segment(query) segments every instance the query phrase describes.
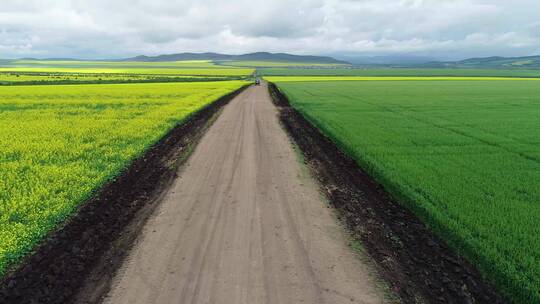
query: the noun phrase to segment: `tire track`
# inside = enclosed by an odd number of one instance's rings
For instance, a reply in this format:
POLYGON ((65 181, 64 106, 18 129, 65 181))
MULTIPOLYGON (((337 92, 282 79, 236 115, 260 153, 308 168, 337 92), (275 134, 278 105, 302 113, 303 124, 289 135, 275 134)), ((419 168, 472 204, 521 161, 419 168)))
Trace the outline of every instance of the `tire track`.
POLYGON ((117 277, 105 303, 235 303, 382 303, 385 299, 377 289, 368 269, 347 246, 347 240, 332 213, 322 200, 315 181, 310 178, 300 180, 301 169, 288 137, 282 129, 265 84, 251 87, 231 101, 203 138, 163 199, 157 211, 144 227, 143 232, 117 277))

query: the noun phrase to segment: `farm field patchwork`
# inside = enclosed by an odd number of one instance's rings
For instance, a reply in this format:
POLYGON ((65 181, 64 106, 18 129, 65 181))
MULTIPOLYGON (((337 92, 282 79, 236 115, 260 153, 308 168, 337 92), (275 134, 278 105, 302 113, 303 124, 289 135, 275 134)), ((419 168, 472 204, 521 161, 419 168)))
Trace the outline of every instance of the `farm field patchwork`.
POLYGON ((506 70, 498 69, 453 69, 449 68, 443 69, 442 68, 436 69, 390 68, 262 68, 257 71, 259 75, 270 76, 448 76, 481 77, 540 77, 540 70, 528 70, 510 69, 506 70))
POLYGON ((532 81, 455 80, 451 81, 424 80, 420 81, 365 81, 281 82, 275 79, 276 83, 300 112, 351 156, 401 202, 418 215, 433 231, 444 239, 460 254, 467 258, 514 303, 536 303, 540 302, 540 212, 540 122, 540 82, 532 81))
POLYGON ((49 84, 106 83, 120 83, 143 82, 177 82, 200 81, 207 81, 230 80, 241 78, 243 76, 201 76, 179 75, 155 75, 133 74, 119 74, 111 73, 107 74, 85 73, 43 73, 21 72, 0 72, 0 85, 49 84))
POLYGON ((167 62, 134 62, 124 61, 118 62, 96 61, 50 61, 28 60, 16 60, 0 64, 0 72, 6 73, 47 73, 56 74, 60 73, 83 74, 107 74, 142 75, 146 76, 151 75, 203 76, 249 76, 254 72, 254 68, 244 68, 219 66, 208 60, 179 61, 167 62))
POLYGON ((335 68, 340 67, 349 66, 349 64, 330 63, 321 63, 299 62, 275 61, 223 61, 218 63, 223 66, 240 67, 284 67, 318 67, 335 68))
POLYGON ((90 197, 105 183, 114 177, 134 159, 155 143, 171 129, 191 114, 224 95, 245 85, 246 81, 220 81, 193 83, 79 85, 0 87, 0 173, 0 274, 27 253, 50 231, 74 212, 79 205, 90 197))
POLYGON ((424 76, 266 76, 263 78, 271 82, 281 83, 286 82, 324 82, 341 81, 339 82, 348 81, 455 81, 459 80, 460 81, 540 81, 540 78, 529 78, 507 77, 475 77, 453 76, 436 76, 432 77, 424 76))
POLYGON ((178 61, 156 62, 124 61, 89 61, 67 60, 15 60, 7 62, 7 64, 14 67, 60 67, 83 68, 92 67, 97 68, 101 67, 112 68, 189 68, 223 68, 209 60, 192 60, 178 61))
POLYGON ((13 73, 18 72, 49 73, 83 73, 106 74, 131 74, 154 75, 181 75, 204 76, 248 76, 253 73, 254 69, 246 68, 160 68, 151 68, 109 67, 26 67, 4 67, 0 67, 0 72, 9 72, 13 73))

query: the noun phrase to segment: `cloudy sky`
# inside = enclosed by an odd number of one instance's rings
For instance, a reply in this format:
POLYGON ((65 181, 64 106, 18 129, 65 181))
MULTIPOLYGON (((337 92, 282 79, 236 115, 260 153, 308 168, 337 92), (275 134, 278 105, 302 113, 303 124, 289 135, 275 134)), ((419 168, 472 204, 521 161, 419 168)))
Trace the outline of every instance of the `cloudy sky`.
POLYGON ((514 56, 540 54, 540 0, 298 0, 54 0, 0 0, 0 58, 39 57, 113 58, 143 54, 150 55, 166 53, 211 51, 235 54, 256 51, 288 52, 299 54, 349 55, 405 55, 428 56, 440 59, 456 59, 474 56, 489 56, 493 55, 514 56))

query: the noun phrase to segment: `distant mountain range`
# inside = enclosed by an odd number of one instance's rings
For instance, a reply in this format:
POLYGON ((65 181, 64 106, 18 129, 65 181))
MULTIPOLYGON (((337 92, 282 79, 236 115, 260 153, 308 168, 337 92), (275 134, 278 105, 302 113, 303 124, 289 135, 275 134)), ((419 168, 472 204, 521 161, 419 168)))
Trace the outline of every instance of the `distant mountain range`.
POLYGON ((404 55, 361 57, 363 56, 342 56, 340 57, 350 62, 357 67, 393 67, 397 68, 401 67, 427 68, 474 68, 497 69, 536 69, 540 68, 540 56, 510 57, 503 57, 497 56, 477 58, 472 58, 455 61, 437 61, 433 58, 418 56, 404 55))
POLYGON ((120 61, 156 62, 191 60, 202 60, 225 61, 262 61, 285 62, 310 63, 337 64, 349 64, 348 62, 335 59, 335 58, 324 56, 295 55, 284 53, 278 53, 260 52, 238 55, 233 55, 207 52, 209 53, 183 53, 153 56, 145 56, 143 55, 130 58, 122 59, 120 61))
POLYGON ((540 68, 540 56, 512 57, 503 57, 493 56, 495 57, 476 58, 472 58, 459 61, 445 62, 430 62, 419 65, 423 67, 450 68, 485 68, 508 69, 535 69, 540 68))
MULTIPOLYGON (((418 56, 402 56, 398 55, 392 56, 376 56, 370 57, 352 56, 341 56, 342 60, 327 56, 296 55, 285 53, 278 53, 260 52, 238 55, 223 54, 219 53, 205 52, 207 53, 183 53, 153 56, 145 56, 143 55, 130 58, 97 61, 116 61, 159 62, 193 60, 210 60, 218 62, 222 61, 259 61, 313 64, 351 64, 357 67, 403 67, 426 68, 474 68, 497 69, 540 69, 540 55, 536 56, 514 57, 501 57, 497 56, 480 58, 473 58, 456 61, 435 61, 431 58, 418 56)), ((28 60, 50 61, 52 60, 75 61, 79 59, 65 58, 48 58, 44 59, 22 58, 28 60)), ((0 63, 7 64, 13 60, 4 60, 0 59, 0 63)))

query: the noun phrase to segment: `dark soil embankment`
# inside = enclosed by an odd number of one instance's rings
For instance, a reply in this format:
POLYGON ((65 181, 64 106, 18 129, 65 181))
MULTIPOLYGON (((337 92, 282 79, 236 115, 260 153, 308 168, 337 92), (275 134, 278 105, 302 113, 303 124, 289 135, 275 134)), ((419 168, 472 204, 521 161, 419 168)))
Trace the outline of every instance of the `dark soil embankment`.
POLYGON ((280 118, 285 128, 303 152, 307 162, 314 172, 330 202, 338 209, 340 215, 354 235, 365 247, 367 252, 375 261, 382 276, 390 285, 393 292, 405 303, 505 303, 504 299, 497 293, 493 287, 486 283, 472 265, 458 256, 441 240, 432 234, 422 222, 408 210, 394 200, 349 157, 340 151, 333 143, 291 106, 288 101, 274 85, 270 85, 271 94, 280 111, 280 118))
POLYGON ((112 278, 152 210, 157 206, 156 200, 175 176, 177 168, 200 138, 220 109, 245 88, 242 88, 218 100, 190 117, 187 121, 173 129, 159 142, 131 164, 122 174, 105 186, 94 198, 83 204, 75 215, 60 229, 52 233, 18 268, 7 275, 0 283, 0 304, 14 303, 20 304, 31 303, 89 303, 98 302, 101 296, 107 292, 112 278))

